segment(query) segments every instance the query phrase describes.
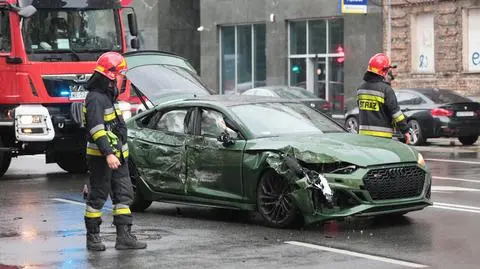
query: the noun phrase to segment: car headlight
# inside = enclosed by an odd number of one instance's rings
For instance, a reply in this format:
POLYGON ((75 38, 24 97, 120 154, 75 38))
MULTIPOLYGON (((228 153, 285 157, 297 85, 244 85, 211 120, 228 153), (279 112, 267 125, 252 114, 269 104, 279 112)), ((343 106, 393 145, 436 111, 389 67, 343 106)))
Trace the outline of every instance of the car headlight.
POLYGON ((422 166, 425 166, 425 161, 422 155, 423 154, 418 153, 418 158, 417 163, 422 166))
POLYGON ((28 125, 34 123, 41 123, 41 121, 42 117, 39 115, 24 115, 20 116, 20 123, 23 124, 28 125))

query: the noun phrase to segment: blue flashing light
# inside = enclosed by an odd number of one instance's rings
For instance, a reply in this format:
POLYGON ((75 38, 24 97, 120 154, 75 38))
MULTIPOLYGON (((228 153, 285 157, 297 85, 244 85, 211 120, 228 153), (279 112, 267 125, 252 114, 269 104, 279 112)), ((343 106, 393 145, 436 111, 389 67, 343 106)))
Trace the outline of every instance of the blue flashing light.
POLYGON ((61 96, 70 96, 70 94, 71 94, 69 90, 61 90, 60 93, 61 96))

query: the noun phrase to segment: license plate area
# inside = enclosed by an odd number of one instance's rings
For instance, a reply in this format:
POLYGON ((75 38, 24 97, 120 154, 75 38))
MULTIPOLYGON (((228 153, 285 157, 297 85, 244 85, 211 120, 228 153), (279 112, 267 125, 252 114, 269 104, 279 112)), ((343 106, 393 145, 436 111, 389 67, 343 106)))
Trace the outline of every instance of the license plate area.
POLYGON ((70 87, 70 95, 69 99, 72 100, 84 100, 86 97, 88 93, 84 85, 73 85, 71 86, 70 87))
POLYGON ((476 114, 472 111, 458 111, 460 112, 456 112, 456 116, 459 117, 472 117, 476 114))

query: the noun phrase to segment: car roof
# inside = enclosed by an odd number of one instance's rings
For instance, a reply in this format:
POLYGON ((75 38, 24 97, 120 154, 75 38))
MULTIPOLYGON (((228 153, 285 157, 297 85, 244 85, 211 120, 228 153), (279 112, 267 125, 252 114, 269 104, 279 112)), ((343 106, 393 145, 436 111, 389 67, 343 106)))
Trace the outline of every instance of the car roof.
POLYGON ((241 105, 255 104, 268 103, 300 103, 302 102, 290 99, 284 99, 276 97, 251 96, 251 95, 204 95, 206 96, 201 96, 179 100, 175 103, 184 103, 209 104, 214 104, 229 107, 241 105))

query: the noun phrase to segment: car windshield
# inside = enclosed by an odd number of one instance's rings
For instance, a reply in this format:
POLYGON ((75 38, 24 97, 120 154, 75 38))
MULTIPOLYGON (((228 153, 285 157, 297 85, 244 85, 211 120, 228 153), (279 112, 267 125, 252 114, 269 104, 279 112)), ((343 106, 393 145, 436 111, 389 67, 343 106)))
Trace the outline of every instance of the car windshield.
POLYGON ((115 51, 121 51, 122 45, 118 18, 112 9, 104 10, 46 9, 40 9, 31 17, 23 20, 22 33, 27 53, 31 54, 36 53, 82 52, 115 51))
POLYGON ((128 67, 131 68, 142 65, 155 64, 170 65, 182 67, 192 72, 196 72, 194 68, 185 60, 181 58, 168 55, 157 54, 153 53, 149 54, 135 54, 131 56, 126 55, 126 59, 128 67))
POLYGON ((259 103, 257 104, 252 104, 233 106, 232 110, 256 137, 267 137, 287 135, 302 134, 342 133, 346 131, 331 120, 315 110, 309 107, 299 103, 259 103))
POLYGON ((434 102, 434 103, 439 104, 459 103, 468 102, 472 102, 469 99, 455 93, 449 90, 441 89, 431 89, 427 90, 423 90, 419 91, 421 93, 434 102))
POLYGON ((273 91, 281 98, 296 99, 312 99, 319 98, 312 93, 302 88, 293 87, 291 88, 278 88, 273 91))
POLYGON ((127 77, 132 83, 136 87, 151 101, 153 102, 157 99, 168 95, 187 94, 206 95, 210 95, 211 93, 198 76, 192 72, 184 68, 178 66, 157 64, 155 65, 144 65, 135 67, 128 70, 126 74, 127 77))

